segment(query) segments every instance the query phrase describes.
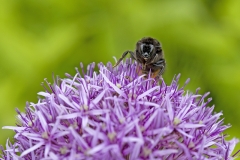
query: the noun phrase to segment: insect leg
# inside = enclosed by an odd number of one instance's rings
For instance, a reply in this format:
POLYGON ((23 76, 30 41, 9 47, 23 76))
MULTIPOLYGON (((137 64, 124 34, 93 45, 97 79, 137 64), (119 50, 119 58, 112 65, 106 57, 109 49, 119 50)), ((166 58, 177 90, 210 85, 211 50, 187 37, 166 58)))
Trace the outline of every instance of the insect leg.
POLYGON ((166 64, 164 59, 160 59, 159 61, 153 64, 155 66, 160 68, 161 69, 158 75, 160 75, 158 76, 162 75, 165 69, 165 64, 166 64))
POLYGON ((155 62, 158 58, 158 54, 156 54, 154 58, 149 62, 145 65, 147 65, 155 62))
POLYGON ((130 53, 132 59, 137 60, 135 53, 131 51, 127 51, 130 53))
MULTIPOLYGON (((132 57, 134 53, 131 51, 125 51, 122 55, 122 56, 116 63, 113 67, 114 68, 123 60, 128 53, 132 54, 131 55, 132 57)), ((133 58, 134 58, 134 57, 133 56, 133 58)))

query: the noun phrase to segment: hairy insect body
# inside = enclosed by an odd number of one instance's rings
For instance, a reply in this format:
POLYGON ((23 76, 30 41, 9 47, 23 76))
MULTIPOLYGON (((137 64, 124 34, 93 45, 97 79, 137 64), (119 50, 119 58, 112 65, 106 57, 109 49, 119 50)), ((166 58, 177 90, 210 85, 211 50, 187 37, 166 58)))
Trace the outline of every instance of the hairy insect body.
POLYGON ((161 45, 156 39, 149 37, 145 37, 143 38, 137 42, 135 51, 125 51, 122 55, 122 56, 113 67, 116 67, 123 59, 129 52, 130 54, 132 59, 136 60, 141 66, 141 71, 138 73, 142 74, 144 74, 147 76, 151 71, 151 76, 152 78, 161 77, 165 69, 166 64, 165 60, 163 56, 163 53, 161 45))

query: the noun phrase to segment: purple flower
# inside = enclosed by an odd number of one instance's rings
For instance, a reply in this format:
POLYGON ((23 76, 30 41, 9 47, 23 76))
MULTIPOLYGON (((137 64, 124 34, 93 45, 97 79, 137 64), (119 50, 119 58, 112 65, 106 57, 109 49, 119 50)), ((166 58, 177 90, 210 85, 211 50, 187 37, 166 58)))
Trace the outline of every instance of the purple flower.
POLYGON ((77 74, 73 77, 69 75, 65 79, 56 78, 53 85, 49 84, 46 80, 48 88, 45 88, 46 91, 38 93, 40 99, 36 104, 32 103, 27 103, 25 113, 21 113, 17 109, 18 117, 18 121, 17 126, 7 126, 2 128, 7 129, 11 129, 16 132, 13 144, 7 139, 6 149, 2 149, 2 159, 26 159, 33 160, 44 159, 46 160, 51 159, 55 160, 62 159, 123 159, 133 160, 140 159, 162 159, 166 160, 177 159, 199 160, 208 159, 214 160, 223 159, 227 160, 236 158, 236 154, 232 153, 238 140, 234 139, 226 142, 223 132, 231 126, 223 124, 223 119, 219 119, 222 113, 213 113, 214 107, 209 107, 208 104, 212 98, 205 99, 209 93, 203 95, 195 94, 188 92, 178 86, 178 82, 180 75, 174 78, 170 85, 166 85, 163 79, 159 83, 155 79, 139 76, 136 71, 136 62, 132 63, 128 58, 125 63, 121 63, 118 67, 113 69, 111 62, 105 66, 99 63, 99 73, 94 71, 95 64, 93 63, 87 66, 87 70, 85 73, 81 63, 82 74, 77 69, 77 74))

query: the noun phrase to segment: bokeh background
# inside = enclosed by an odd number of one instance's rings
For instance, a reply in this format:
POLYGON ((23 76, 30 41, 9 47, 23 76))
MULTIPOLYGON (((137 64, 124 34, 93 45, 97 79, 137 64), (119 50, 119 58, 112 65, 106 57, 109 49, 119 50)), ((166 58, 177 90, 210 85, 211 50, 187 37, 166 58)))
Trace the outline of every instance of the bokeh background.
MULTIPOLYGON (((37 92, 44 90, 40 84, 46 77, 52 83, 52 73, 63 78, 66 73, 75 74, 75 67, 79 67, 80 61, 86 65, 91 62, 102 62, 106 64, 109 61, 114 63, 113 56, 120 57, 125 50, 133 50, 137 41, 145 36, 152 36, 162 42, 168 67, 163 77, 168 84, 175 74, 181 73, 181 86, 187 78, 192 79, 186 88, 194 93, 197 87, 201 87, 200 93, 211 92, 210 96, 213 100, 210 105, 215 105, 215 112, 223 111, 224 122, 233 126, 225 132, 231 136, 240 138, 240 125, 239 121, 240 113, 240 6, 240 0, 130 0, 80 0, 76 1, 30 0, 19 1, 15 0, 0 0, 0 123, 0 127, 8 125, 15 125, 15 108, 17 107, 23 112, 26 101, 37 103, 37 92)), ((0 129, 0 144, 5 145, 6 139, 13 136, 14 132, 0 129)), ((236 149, 240 149, 239 144, 236 149)))

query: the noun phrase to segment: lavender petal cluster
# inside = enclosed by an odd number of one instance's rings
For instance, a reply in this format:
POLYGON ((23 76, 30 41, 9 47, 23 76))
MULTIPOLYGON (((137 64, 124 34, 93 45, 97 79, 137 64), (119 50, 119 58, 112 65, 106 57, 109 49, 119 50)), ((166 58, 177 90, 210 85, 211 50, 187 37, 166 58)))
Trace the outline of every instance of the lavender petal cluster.
POLYGON ((213 113, 214 106, 208 107, 211 98, 206 99, 209 93, 202 95, 198 94, 198 90, 194 93, 186 91, 178 83, 180 75, 173 78, 171 84, 167 85, 163 79, 157 80, 150 77, 147 78, 143 75, 138 75, 136 62, 132 62, 129 58, 115 68, 109 62, 105 67, 102 63, 98 64, 98 71, 95 71, 95 63, 89 64, 86 69, 80 64, 80 71, 76 68, 76 75, 72 76, 66 73, 66 78, 54 78, 53 84, 46 82, 45 87, 45 91, 38 93, 39 98, 37 103, 27 103, 24 114, 17 109, 17 126, 4 126, 3 128, 15 131, 14 142, 7 140, 5 149, 1 147, 2 152, 1 159, 12 160, 44 160, 75 159, 79 160, 84 159, 100 160, 104 159, 109 160, 137 160, 150 159, 173 160, 229 160, 237 158, 237 153, 232 153, 238 140, 234 138, 228 142, 223 133, 231 125, 224 125, 223 121, 220 117, 222 113, 213 113))

